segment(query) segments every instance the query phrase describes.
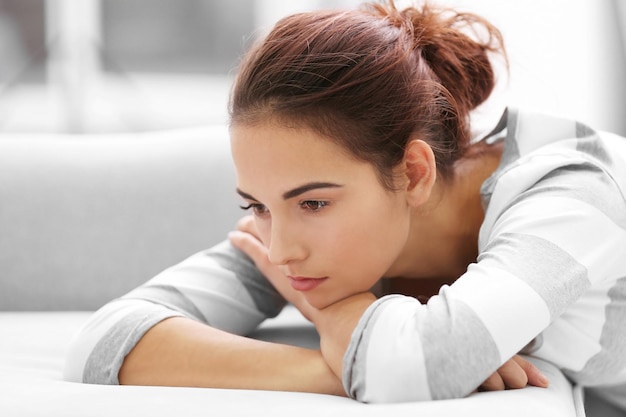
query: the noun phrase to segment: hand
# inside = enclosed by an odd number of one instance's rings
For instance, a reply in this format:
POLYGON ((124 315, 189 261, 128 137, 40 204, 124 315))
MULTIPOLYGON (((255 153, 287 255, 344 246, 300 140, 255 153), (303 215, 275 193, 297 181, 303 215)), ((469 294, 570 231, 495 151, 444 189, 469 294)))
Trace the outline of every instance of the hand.
POLYGON ((301 293, 292 288, 286 275, 275 265, 271 263, 268 257, 268 250, 261 241, 253 217, 249 215, 239 220, 237 224, 237 230, 229 233, 229 238, 231 243, 250 257, 257 267, 274 287, 286 300, 292 304, 310 321, 314 321, 313 319, 318 310, 310 305, 301 293))
MULTIPOLYGON (((269 261, 267 249, 261 241, 252 216, 245 216, 237 223, 237 230, 230 233, 229 238, 233 245, 248 255, 259 269, 275 288, 286 300, 294 305, 306 318, 316 324, 322 340, 324 357, 336 374, 341 376, 340 369, 341 359, 351 331, 343 331, 345 327, 353 329, 362 312, 376 298, 371 294, 358 294, 336 303, 320 311, 309 304, 302 294, 292 288, 286 275, 275 265, 269 261), (342 318, 349 323, 339 323, 337 318, 342 318), (340 341, 338 349, 333 343, 325 342, 340 341), (345 309, 354 310, 351 315, 346 313, 345 309), (330 337, 324 337, 328 333, 337 333, 341 335, 334 334, 330 337)), ((539 387, 548 387, 548 381, 534 365, 517 355, 506 362, 479 387, 478 391, 494 391, 508 389, 516 389, 531 385, 539 387)))
POLYGON ((341 380, 342 370, 342 358, 350 341, 350 337, 364 311, 376 298, 373 294, 369 293, 354 294, 319 310, 309 304, 302 293, 297 291, 292 288, 288 279, 277 266, 269 262, 268 251, 261 241, 252 216, 246 216, 238 222, 236 231, 229 233, 229 239, 233 245, 248 255, 259 269, 285 299, 291 303, 309 320, 315 325, 320 337, 320 350, 326 362, 337 377, 341 380))
POLYGON ((508 389, 516 389, 523 388, 529 385, 546 388, 548 385, 548 379, 530 362, 518 355, 506 362, 479 387, 477 391, 496 391, 508 389))

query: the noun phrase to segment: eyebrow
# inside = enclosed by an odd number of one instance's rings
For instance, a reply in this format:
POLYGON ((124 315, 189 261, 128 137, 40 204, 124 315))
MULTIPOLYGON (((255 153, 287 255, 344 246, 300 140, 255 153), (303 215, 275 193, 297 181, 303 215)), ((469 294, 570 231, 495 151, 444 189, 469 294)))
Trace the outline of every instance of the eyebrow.
POLYGON ((323 182, 313 182, 305 184, 283 193, 283 199, 285 200, 296 197, 306 192, 313 190, 325 188, 337 188, 342 187, 342 185, 333 183, 323 182))
MULTIPOLYGON (((288 191, 284 192, 282 195, 283 199, 286 200, 296 197, 306 192, 313 190, 327 188, 339 188, 343 186, 335 183, 321 182, 312 182, 310 183, 304 184, 288 191)), ((242 197, 249 200, 260 201, 248 193, 247 193, 237 188, 236 192, 242 197)))

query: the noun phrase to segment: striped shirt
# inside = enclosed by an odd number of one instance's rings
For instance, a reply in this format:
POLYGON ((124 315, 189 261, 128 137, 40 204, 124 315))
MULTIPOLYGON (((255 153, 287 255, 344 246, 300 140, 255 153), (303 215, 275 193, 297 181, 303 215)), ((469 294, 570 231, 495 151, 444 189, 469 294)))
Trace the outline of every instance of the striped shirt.
MULTIPOLYGON (((488 140, 505 140, 501 164, 481 189, 486 214, 479 236, 479 257, 460 278, 424 304, 411 297, 391 295, 380 298, 362 316, 354 332, 343 362, 343 384, 349 396, 363 402, 393 402, 459 398, 469 394, 504 363, 519 351, 552 362, 576 383, 592 387, 626 410, 626 262, 626 139, 594 130, 573 121, 509 110, 488 140)), ((78 382, 115 384, 124 357, 151 326, 170 316, 183 315, 236 334, 247 334, 266 318, 276 316, 285 303, 247 257, 226 242, 193 256, 97 311, 74 341, 66 366, 65 378, 78 382)))

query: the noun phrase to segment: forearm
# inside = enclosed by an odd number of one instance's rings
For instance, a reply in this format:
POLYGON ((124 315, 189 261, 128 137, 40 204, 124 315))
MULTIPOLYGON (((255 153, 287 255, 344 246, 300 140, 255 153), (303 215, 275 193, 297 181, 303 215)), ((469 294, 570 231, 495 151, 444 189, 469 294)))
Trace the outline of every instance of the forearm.
POLYGON ((340 381, 330 369, 318 351, 292 346, 265 342, 235 335, 215 329, 189 319, 177 317, 162 321, 147 332, 125 359, 119 373, 120 384, 182 386, 297 391, 345 395, 340 381))

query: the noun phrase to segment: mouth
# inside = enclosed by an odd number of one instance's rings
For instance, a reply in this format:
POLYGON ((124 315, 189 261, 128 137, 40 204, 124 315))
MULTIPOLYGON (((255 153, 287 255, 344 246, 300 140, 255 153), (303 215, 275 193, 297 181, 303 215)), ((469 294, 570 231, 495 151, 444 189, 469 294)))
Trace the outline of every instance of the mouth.
POLYGON ((316 278, 305 277, 297 276, 288 276, 290 282, 293 289, 304 292, 312 290, 316 288, 328 279, 328 277, 316 278))

